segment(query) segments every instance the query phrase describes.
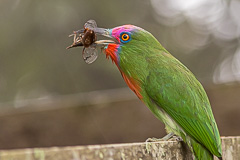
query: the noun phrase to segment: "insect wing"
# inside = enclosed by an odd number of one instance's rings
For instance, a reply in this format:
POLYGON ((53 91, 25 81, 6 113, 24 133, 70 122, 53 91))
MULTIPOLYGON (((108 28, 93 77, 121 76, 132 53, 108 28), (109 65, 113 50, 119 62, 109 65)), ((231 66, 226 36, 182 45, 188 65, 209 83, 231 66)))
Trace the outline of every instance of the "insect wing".
POLYGON ((88 20, 84 25, 85 30, 87 28, 92 29, 97 27, 97 25, 96 21, 92 20, 88 20))
POLYGON ((87 64, 91 64, 92 63, 96 60, 98 56, 98 52, 95 46, 91 46, 87 48, 82 49, 84 50, 83 51, 82 55, 84 60, 87 64))

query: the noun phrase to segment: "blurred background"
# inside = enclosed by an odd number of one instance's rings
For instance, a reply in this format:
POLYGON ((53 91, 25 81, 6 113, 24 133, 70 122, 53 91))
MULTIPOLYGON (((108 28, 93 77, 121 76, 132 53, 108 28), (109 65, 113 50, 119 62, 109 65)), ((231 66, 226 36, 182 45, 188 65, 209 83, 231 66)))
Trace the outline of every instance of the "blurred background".
POLYGON ((72 31, 82 28, 85 22, 90 19, 95 19, 99 27, 110 28, 125 24, 133 24, 141 27, 152 33, 162 44, 169 51, 189 68, 201 82, 206 90, 211 102, 213 111, 222 136, 229 136, 240 135, 240 45, 240 0, 234 0, 140 0, 124 0, 120 1, 114 0, 90 0, 86 1, 80 0, 37 1, 29 0, 0 0, 0 7, 0 145, 0 149, 58 146, 134 142, 144 141, 150 137, 161 137, 165 135, 164 127, 136 97, 126 85, 116 67, 100 52, 98 58, 93 64, 88 65, 83 61, 81 53, 83 49, 79 48, 68 50, 64 49, 72 43, 72 38, 67 38, 72 31))

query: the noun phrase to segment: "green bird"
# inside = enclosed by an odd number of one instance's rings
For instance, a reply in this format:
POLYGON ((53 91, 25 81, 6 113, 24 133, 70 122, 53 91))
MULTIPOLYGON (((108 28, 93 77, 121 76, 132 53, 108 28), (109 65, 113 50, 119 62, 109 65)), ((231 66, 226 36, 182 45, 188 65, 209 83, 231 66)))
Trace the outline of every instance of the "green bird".
POLYGON ((181 137, 193 153, 195 159, 202 160, 212 160, 214 155, 221 159, 222 155, 220 134, 212 112, 209 100, 205 91, 201 84, 196 78, 191 71, 165 49, 151 33, 139 27, 132 25, 123 25, 112 29, 94 28, 95 32, 104 36, 112 38, 112 40, 99 40, 94 43, 98 45, 102 45, 107 57, 111 58, 118 68, 123 78, 129 87, 137 96, 152 112, 157 118, 165 124, 166 132, 181 137))

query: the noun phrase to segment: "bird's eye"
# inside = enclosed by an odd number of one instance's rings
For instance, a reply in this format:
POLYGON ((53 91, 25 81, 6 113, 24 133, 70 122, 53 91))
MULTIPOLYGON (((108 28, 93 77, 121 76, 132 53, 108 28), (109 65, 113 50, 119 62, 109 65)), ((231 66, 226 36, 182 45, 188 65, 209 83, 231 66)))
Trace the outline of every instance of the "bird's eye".
POLYGON ((126 43, 130 41, 131 39, 131 38, 129 33, 124 33, 126 32, 122 33, 121 32, 120 39, 122 43, 126 43))

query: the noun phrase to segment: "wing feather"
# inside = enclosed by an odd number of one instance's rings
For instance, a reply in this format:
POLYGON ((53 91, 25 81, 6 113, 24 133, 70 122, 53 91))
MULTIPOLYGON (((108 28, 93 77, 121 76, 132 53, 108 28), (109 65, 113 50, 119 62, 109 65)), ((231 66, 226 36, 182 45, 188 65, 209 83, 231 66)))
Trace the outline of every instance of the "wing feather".
MULTIPOLYGON (((217 156, 221 156, 220 136, 218 131, 217 126, 212 113, 210 104, 207 96, 202 86, 192 73, 183 65, 177 60, 173 57, 169 58, 167 57, 164 61, 157 58, 163 58, 156 55, 146 58, 149 62, 149 74, 146 80, 146 84, 145 89, 149 97, 161 108, 182 128, 185 132, 204 146, 211 152, 217 156)), ((167 53, 166 56, 170 56, 167 53)))

